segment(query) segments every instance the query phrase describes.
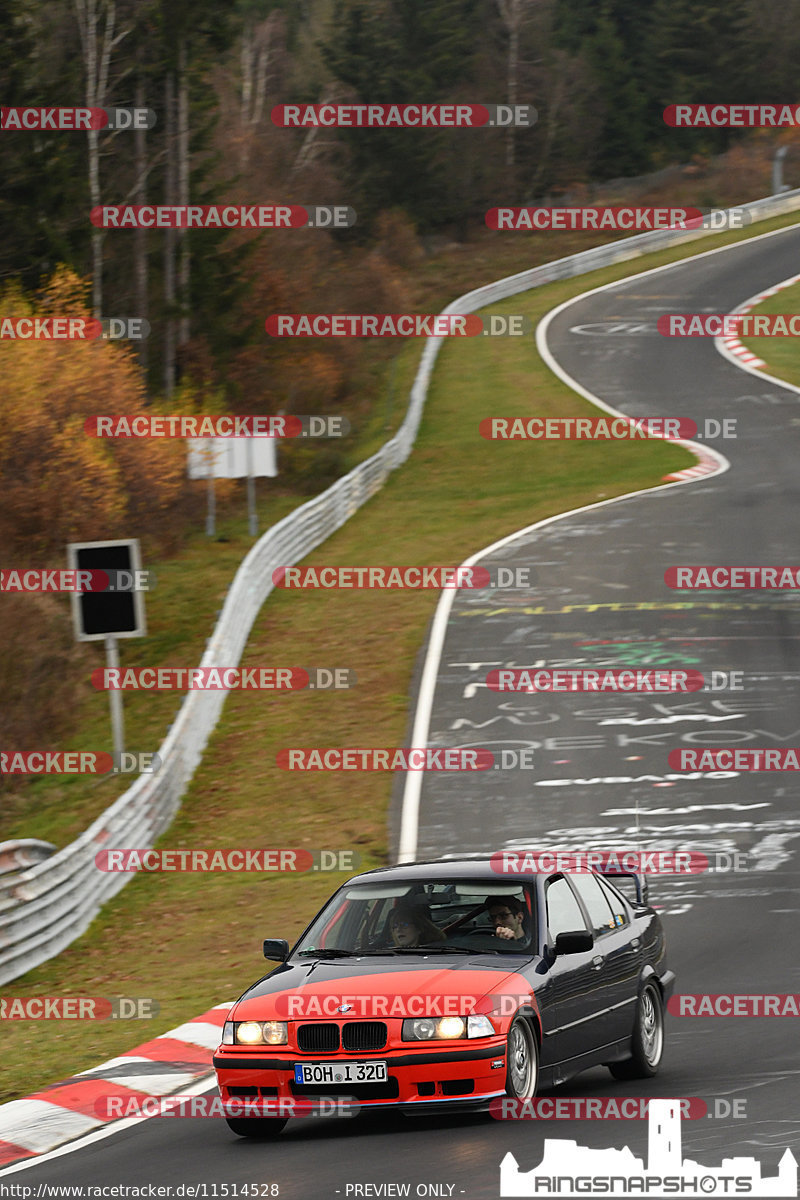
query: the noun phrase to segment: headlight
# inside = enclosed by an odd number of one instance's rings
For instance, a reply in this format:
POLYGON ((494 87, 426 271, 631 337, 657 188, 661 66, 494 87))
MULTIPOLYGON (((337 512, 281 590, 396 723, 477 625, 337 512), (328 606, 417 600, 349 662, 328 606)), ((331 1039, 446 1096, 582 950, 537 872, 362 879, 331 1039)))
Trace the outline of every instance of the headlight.
POLYGON ((259 1045, 263 1044, 272 1045, 286 1044, 288 1040, 288 1026, 286 1022, 274 1021, 259 1022, 255 1021, 243 1021, 235 1024, 235 1042, 244 1045, 259 1045))
POLYGON ((466 1032, 466 1023, 462 1017, 444 1017, 439 1019, 427 1018, 408 1018, 403 1021, 401 1036, 403 1040, 449 1040, 463 1038, 466 1032))
POLYGON ((478 1015, 472 1015, 468 1016, 468 1029, 467 1036, 470 1038, 494 1036, 495 1030, 491 1022, 487 1016, 482 1014, 478 1015))

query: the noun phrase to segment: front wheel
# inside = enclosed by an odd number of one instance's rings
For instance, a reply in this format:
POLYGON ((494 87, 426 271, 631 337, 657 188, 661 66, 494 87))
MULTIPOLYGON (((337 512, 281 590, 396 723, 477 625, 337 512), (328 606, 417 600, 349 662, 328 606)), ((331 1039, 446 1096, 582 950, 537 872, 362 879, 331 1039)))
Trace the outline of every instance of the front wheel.
POLYGON ((231 1131, 239 1136, 254 1139, 267 1140, 277 1137, 287 1123, 287 1119, 273 1118, 226 1118, 226 1121, 231 1131))
POLYGON ((515 1017, 511 1025, 507 1038, 506 1061, 507 1059, 506 1094, 514 1099, 529 1099, 535 1096, 538 1084, 538 1075, 539 1063, 538 1046, 529 1022, 520 1017, 515 1017))
POLYGON ((654 982, 647 982, 638 999, 633 1033, 631 1042, 632 1054, 630 1058, 616 1063, 609 1064, 609 1070, 615 1079, 630 1079, 652 1077, 657 1074, 663 1054, 664 1046, 664 1016, 663 1005, 659 988, 654 982))

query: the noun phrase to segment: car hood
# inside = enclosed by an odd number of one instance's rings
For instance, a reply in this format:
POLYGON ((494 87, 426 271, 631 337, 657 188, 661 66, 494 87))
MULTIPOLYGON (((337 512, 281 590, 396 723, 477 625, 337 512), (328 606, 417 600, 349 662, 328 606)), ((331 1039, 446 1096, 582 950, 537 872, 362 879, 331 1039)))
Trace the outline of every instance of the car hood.
MULTIPOLYGON (((373 959, 312 960, 299 964, 284 964, 247 990, 229 1013, 229 1019, 242 1020, 330 1019, 337 1015, 335 1002, 349 1003, 348 1017, 380 1016, 383 997, 388 999, 390 1009, 397 1010, 398 998, 411 997, 430 1002, 431 1013, 449 997, 461 1012, 485 1012, 513 1007, 508 997, 516 998, 519 1004, 532 1003, 532 985, 520 972, 509 970, 507 965, 488 966, 471 958, 432 962, 430 958, 419 961, 405 955, 401 958, 373 959)), ((397 1015, 395 1010, 385 1015, 397 1015)))

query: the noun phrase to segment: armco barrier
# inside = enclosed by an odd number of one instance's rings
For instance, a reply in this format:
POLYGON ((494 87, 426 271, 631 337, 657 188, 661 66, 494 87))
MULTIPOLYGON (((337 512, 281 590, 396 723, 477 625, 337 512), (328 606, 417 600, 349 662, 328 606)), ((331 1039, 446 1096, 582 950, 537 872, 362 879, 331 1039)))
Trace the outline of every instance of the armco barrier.
MULTIPOLYGON (((0 986, 59 953, 84 932, 105 901, 121 889, 132 876, 97 871, 93 857, 103 847, 148 847, 169 828, 217 720, 227 693, 189 691, 158 752, 163 765, 157 775, 141 777, 73 843, 31 868, 0 877, 0 986)), ((252 548, 236 573, 200 666, 238 665, 256 615, 271 591, 273 568, 298 562, 346 522, 353 513, 381 488, 388 474, 406 460, 414 444, 435 359, 443 338, 426 340, 403 423, 395 434, 378 452, 267 531, 252 548)), ((657 230, 601 246, 508 277, 458 297, 443 312, 468 313, 542 284, 582 274, 667 247, 707 236, 713 231, 657 230)), ((800 209, 799 189, 743 206, 755 221, 800 209)))

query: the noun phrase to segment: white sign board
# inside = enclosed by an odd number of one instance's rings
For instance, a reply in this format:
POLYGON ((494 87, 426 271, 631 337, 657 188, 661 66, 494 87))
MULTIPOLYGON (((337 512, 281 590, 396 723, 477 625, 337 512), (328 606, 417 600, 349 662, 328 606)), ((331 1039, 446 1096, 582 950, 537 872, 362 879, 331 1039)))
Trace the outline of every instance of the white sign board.
POLYGON ((251 438, 241 437, 197 438, 187 439, 188 457, 188 475, 190 479, 277 476, 276 441, 274 437, 261 436, 251 438))

